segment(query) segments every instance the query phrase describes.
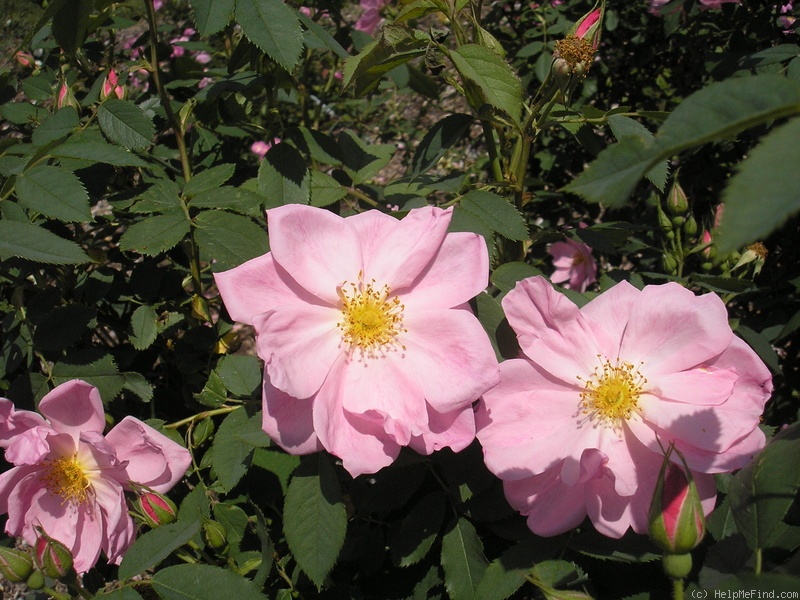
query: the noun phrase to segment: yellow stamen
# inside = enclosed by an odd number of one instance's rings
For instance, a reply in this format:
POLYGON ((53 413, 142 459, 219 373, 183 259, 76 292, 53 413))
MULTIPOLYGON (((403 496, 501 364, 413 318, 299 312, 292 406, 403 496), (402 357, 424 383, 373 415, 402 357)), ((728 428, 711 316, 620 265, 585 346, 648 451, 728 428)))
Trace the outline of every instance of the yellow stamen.
POLYGON ((42 479, 50 492, 61 497, 64 503, 80 504, 87 500, 91 491, 91 485, 84 469, 76 455, 45 461, 46 472, 42 479))
POLYGON ((360 272, 358 284, 345 282, 336 289, 341 300, 343 319, 336 325, 342 332, 344 342, 349 345, 351 353, 358 350, 362 357, 366 355, 371 358, 384 354, 389 349, 406 348, 396 340, 399 334, 406 331, 402 326, 402 321, 404 306, 397 297, 390 297, 391 291, 387 285, 377 290, 375 279, 364 285, 360 272))
MULTIPOLYGON (((584 389, 580 394, 581 400, 580 407, 583 414, 588 416, 591 421, 597 421, 601 424, 614 427, 619 426, 622 421, 629 419, 638 407, 638 400, 647 380, 634 365, 617 359, 614 364, 598 355, 601 360, 601 368, 595 368, 592 377, 584 382, 584 389)), ((578 379, 583 380, 579 375, 578 379)))
POLYGON ((592 44, 589 40, 579 38, 573 35, 568 35, 564 39, 556 41, 555 46, 555 55, 564 59, 569 67, 570 72, 585 75, 592 63, 595 50, 592 44))

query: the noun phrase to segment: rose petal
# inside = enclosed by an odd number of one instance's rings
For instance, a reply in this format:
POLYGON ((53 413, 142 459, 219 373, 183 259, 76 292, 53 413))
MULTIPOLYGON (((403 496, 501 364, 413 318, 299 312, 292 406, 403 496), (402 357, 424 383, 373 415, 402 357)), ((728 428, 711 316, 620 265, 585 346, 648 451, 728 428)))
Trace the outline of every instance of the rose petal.
POLYGON ((459 452, 469 446, 475 438, 476 430, 474 412, 470 405, 460 410, 453 411, 443 415, 428 407, 428 427, 430 431, 414 437, 409 442, 410 447, 421 454, 428 455, 445 447, 449 447, 455 452, 459 452))
POLYGON ((314 397, 303 399, 299 399, 292 397, 273 386, 267 377, 263 385, 263 416, 262 427, 269 437, 289 453, 299 455, 308 454, 323 449, 314 431, 313 416, 314 397))
POLYGON ((43 397, 39 405, 39 410, 57 431, 70 434, 77 442, 82 431, 91 431, 102 433, 105 427, 105 418, 102 400, 97 388, 81 380, 72 380, 59 385, 43 397))

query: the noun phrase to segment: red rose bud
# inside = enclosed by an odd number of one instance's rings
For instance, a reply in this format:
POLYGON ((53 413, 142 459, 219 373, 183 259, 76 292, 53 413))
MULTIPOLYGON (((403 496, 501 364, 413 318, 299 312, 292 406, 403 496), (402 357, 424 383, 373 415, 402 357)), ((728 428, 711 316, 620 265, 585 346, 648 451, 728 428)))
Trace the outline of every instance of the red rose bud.
POLYGON ((124 99, 126 94, 125 86, 119 85, 118 76, 114 69, 110 69, 106 76, 106 78, 101 89, 100 95, 101 101, 110 98, 124 99))
MULTIPOLYGON (((685 464, 681 467, 670 460, 671 453, 676 450, 670 449, 664 459, 649 512, 649 536, 667 554, 686 555, 700 543, 705 533, 705 517, 698 492, 690 471, 685 464)), ((684 577, 686 574, 677 576, 667 573, 672 577, 684 577)))
POLYGON ((166 497, 156 492, 149 491, 141 494, 136 501, 136 506, 147 525, 153 528, 174 522, 177 516, 177 509, 174 503, 166 497))
POLYGON ((564 72, 582 77, 586 75, 592 63, 595 51, 599 44, 605 7, 605 0, 601 0, 599 8, 595 5, 592 10, 579 19, 564 39, 556 41, 554 56, 556 60, 562 59, 555 76, 565 77, 564 72))
POLYGON ((570 33, 576 37, 582 39, 587 40, 591 43, 592 48, 596 50, 599 44, 605 7, 605 0, 602 0, 599 9, 595 3, 595 7, 577 21, 570 33))
POLYGON ((30 54, 22 51, 18 51, 14 56, 15 61, 21 66, 25 68, 31 68, 35 67, 35 61, 34 57, 30 54))
POLYGON ((0 546, 0 572, 6 580, 16 583, 26 581, 33 571, 33 560, 29 554, 20 550, 0 546))
POLYGON ((55 579, 59 579, 69 574, 73 566, 73 557, 69 549, 62 543, 45 534, 43 530, 39 529, 39 535, 34 546, 36 562, 40 570, 48 577, 55 579))

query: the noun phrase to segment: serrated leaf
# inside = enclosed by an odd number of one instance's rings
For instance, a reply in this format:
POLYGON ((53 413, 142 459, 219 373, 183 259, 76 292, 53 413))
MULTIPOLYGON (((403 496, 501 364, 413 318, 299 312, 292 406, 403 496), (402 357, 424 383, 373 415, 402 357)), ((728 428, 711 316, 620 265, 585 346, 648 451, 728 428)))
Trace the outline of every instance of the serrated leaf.
POLYGON ((98 122, 103 133, 113 142, 129 149, 144 149, 150 146, 155 132, 154 126, 151 120, 142 109, 129 101, 118 99, 109 99, 102 103, 98 111, 98 122))
POLYGON ((215 436, 211 449, 211 462, 219 484, 226 491, 230 491, 238 483, 249 467, 253 448, 237 437, 237 431, 248 422, 247 413, 242 409, 234 411, 227 416, 220 426, 215 436))
POLYGON ((234 505, 222 503, 216 503, 213 507, 214 518, 225 528, 231 553, 235 555, 239 552, 239 545, 243 537, 249 521, 248 516, 242 509, 234 505))
POLYGON ((475 216, 483 222, 492 230, 507 238, 514 240, 523 240, 528 238, 528 230, 523 216, 505 199, 490 192, 478 190, 472 190, 462 197, 460 203, 461 208, 475 216))
POLYGON ((502 292, 506 293, 515 287, 518 282, 526 278, 543 274, 540 270, 526 263, 520 262, 509 262, 500 266, 492 273, 491 278, 492 283, 502 292))
POLYGON ((121 147, 101 142, 78 142, 60 145, 49 154, 56 158, 62 158, 77 159, 108 164, 116 166, 127 166, 142 167, 148 165, 142 159, 121 147))
POLYGON ((298 62, 302 48, 302 32, 296 14, 280 0, 237 0, 235 11, 236 19, 246 37, 285 69, 290 72, 298 62))
POLYGON ((800 425, 795 424, 776 435, 756 457, 752 463, 739 471, 729 483, 728 494, 733 515, 740 533, 744 535, 749 547, 754 550, 768 547, 774 543, 784 524, 783 519, 793 502, 800 487, 800 425))
MULTIPOLYGON (((608 117, 608 122, 615 137, 618 141, 625 137, 632 135, 641 137, 647 140, 653 139, 653 134, 639 122, 629 117, 615 114, 608 117)), ((661 161, 644 175, 660 190, 664 192, 669 171, 668 163, 665 161, 661 161)))
POLYGON ((441 560, 444 571, 445 586, 452 600, 473 600, 479 583, 483 577, 488 565, 483 553, 483 546, 473 525, 465 519, 456 517, 452 524, 452 528, 443 536, 441 560))
POLYGON ((220 187, 233 176, 235 169, 235 165, 231 163, 225 163, 209 168, 194 175, 185 185, 183 191, 183 195, 187 197, 193 197, 204 192, 220 187))
POLYGON ((185 544, 201 531, 201 522, 199 518, 189 520, 179 520, 175 523, 164 525, 139 535, 130 548, 126 551, 119 568, 119 578, 128 579, 146 570, 159 564, 177 549, 185 544))
POLYGON ((521 82, 511 67, 500 55, 485 47, 474 44, 465 44, 450 53, 450 57, 463 79, 474 83, 480 90, 486 102, 509 115, 515 123, 519 123, 522 110, 522 86, 521 82))
POLYGON ((225 209, 251 216, 257 216, 261 214, 265 197, 247 189, 228 186, 224 186, 201 192, 190 200, 190 206, 197 208, 225 209))
POLYGON ((305 14, 298 12, 297 16, 302 24, 323 46, 331 50, 343 59, 347 59, 350 55, 325 29, 305 14))
POLYGON ((0 106, 0 112, 5 119, 15 124, 22 125, 30 123, 43 121, 48 115, 47 109, 41 106, 37 106, 27 102, 11 102, 0 106))
POLYGON ((205 406, 215 407, 219 407, 227 401, 227 389, 216 371, 212 371, 202 391, 193 395, 194 399, 205 406))
POLYGON ((55 307, 43 317, 36 328, 33 338, 36 348, 43 351, 55 351, 67 348, 89 332, 89 323, 95 316, 96 310, 79 304, 67 304, 67 305, 55 307))
POLYGON ((249 397, 259 388, 262 382, 262 374, 258 359, 254 356, 227 355, 222 358, 215 369, 228 390, 235 395, 249 397))
POLYGON ((412 171, 411 176, 415 177, 426 172, 433 167, 450 147, 462 138, 474 121, 474 116, 458 113, 450 115, 439 121, 426 133, 416 150, 412 163, 412 171))
POLYGON ((124 378, 124 389, 138 396, 141 401, 148 402, 153 399, 154 391, 153 386, 140 373, 127 371, 122 374, 124 378))
POLYGON ((32 141, 35 146, 40 147, 50 142, 66 136, 76 129, 79 124, 79 119, 77 111, 72 106, 67 106, 60 109, 40 124, 32 133, 32 141))
POLYGON ((737 168, 737 173, 729 182, 723 193, 722 199, 725 206, 720 225, 718 247, 720 253, 727 253, 744 245, 766 237, 800 209, 800 171, 797 167, 800 162, 800 119, 793 119, 764 138, 761 142, 737 168))
POLYGON ((286 143, 282 142, 273 146, 266 154, 259 167, 258 180, 258 191, 267 198, 271 207, 293 203, 308 204, 310 195, 310 176, 303 157, 296 149, 286 143))
POLYGON ((310 205, 318 207, 323 207, 334 203, 346 196, 347 192, 340 183, 328 174, 318 171, 312 171, 310 185, 310 205))
POLYGON ((157 320, 158 322, 158 316, 155 310, 150 306, 145 305, 137 308, 131 316, 131 326, 132 334, 130 339, 132 344, 136 350, 143 350, 149 347, 156 340, 158 333, 157 320))
POLYGON ((249 419, 247 423, 240 429, 236 435, 243 442, 255 448, 265 448, 271 446, 271 441, 269 437, 262 428, 263 416, 261 410, 249 419))
POLYGON ((56 41, 68 54, 72 54, 84 43, 90 15, 94 6, 94 0, 67 0, 53 17, 52 30, 56 41))
POLYGON ((287 454, 285 452, 273 449, 256 448, 253 459, 253 465, 273 473, 278 479, 284 494, 288 491, 288 487, 291 476, 296 469, 300 462, 300 457, 287 454))
POLYGON ((329 136, 316 130, 303 127, 296 127, 287 131, 287 138, 291 140, 299 150, 308 155, 314 160, 326 165, 339 165, 342 161, 341 152, 335 140, 329 136))
POLYGON ((17 177, 16 186, 17 197, 22 205, 46 216, 68 222, 83 222, 92 220, 89 204, 89 197, 80 180, 72 173, 57 167, 46 165, 38 165, 17 177))
POLYGON ((6 220, 0 220, 0 258, 14 256, 42 263, 57 264, 81 264, 90 262, 90 259, 85 253, 80 246, 36 225, 6 220))
POLYGON ((290 549, 299 566, 319 588, 336 561, 344 542, 347 526, 347 517, 338 480, 329 460, 322 452, 303 458, 289 485, 284 504, 284 532, 290 549))
POLYGON ((366 182, 372 178, 391 161, 396 149, 395 145, 387 144, 369 145, 363 141, 353 132, 347 130, 340 133, 338 142, 342 157, 342 161, 348 174, 356 185, 366 182))
POLYGON ((375 41, 365 46, 358 55, 350 57, 345 63, 343 74, 343 88, 352 87, 356 96, 361 96, 375 89, 383 76, 395 68, 406 63, 412 59, 424 55, 431 40, 423 33, 401 25, 387 25, 381 31, 380 37, 375 41))
POLYGON ((149 217, 130 226, 120 239, 120 249, 124 251, 135 251, 150 256, 154 256, 176 246, 190 231, 190 224, 182 213, 175 214, 157 215, 149 217))
POLYGON ((433 492, 419 500, 398 525, 392 537, 390 548, 394 564, 403 567, 417 563, 427 555, 438 535, 444 517, 445 497, 441 492, 433 492))
POLYGON ((163 600, 219 600, 223 598, 234 598, 238 600, 268 600, 265 596, 258 591, 251 581, 229 570, 214 566, 202 564, 185 564, 166 568, 157 572, 152 579, 152 586, 163 600))
POLYGON ((247 217, 236 215, 222 211, 214 211, 210 210, 201 212, 195 220, 197 227, 195 238, 203 253, 205 261, 213 259, 217 261, 217 268, 232 268, 269 251, 267 236, 263 229, 247 217))
POLYGON ((227 25, 230 20, 234 10, 235 0, 191 0, 191 4, 194 12, 195 22, 198 33, 203 36, 208 36, 220 31, 227 25))
POLYGON ((483 600, 504 600, 516 592, 525 582, 525 578, 537 562, 546 558, 552 546, 543 544, 538 537, 521 542, 505 551, 502 555, 489 564, 476 590, 476 598, 483 600))
POLYGON ((55 363, 52 372, 53 382, 57 385, 73 379, 81 379, 97 387, 104 402, 110 402, 118 395, 125 385, 125 378, 119 371, 111 355, 107 354, 90 362, 83 363, 59 362, 55 363))

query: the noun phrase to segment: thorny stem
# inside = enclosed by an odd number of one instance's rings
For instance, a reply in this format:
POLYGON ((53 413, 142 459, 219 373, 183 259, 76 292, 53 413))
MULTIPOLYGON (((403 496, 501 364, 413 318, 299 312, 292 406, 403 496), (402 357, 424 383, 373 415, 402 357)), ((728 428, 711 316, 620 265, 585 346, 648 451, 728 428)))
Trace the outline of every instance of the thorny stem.
POLYGON ((673 600, 684 600, 684 578, 678 578, 673 580, 673 600))

